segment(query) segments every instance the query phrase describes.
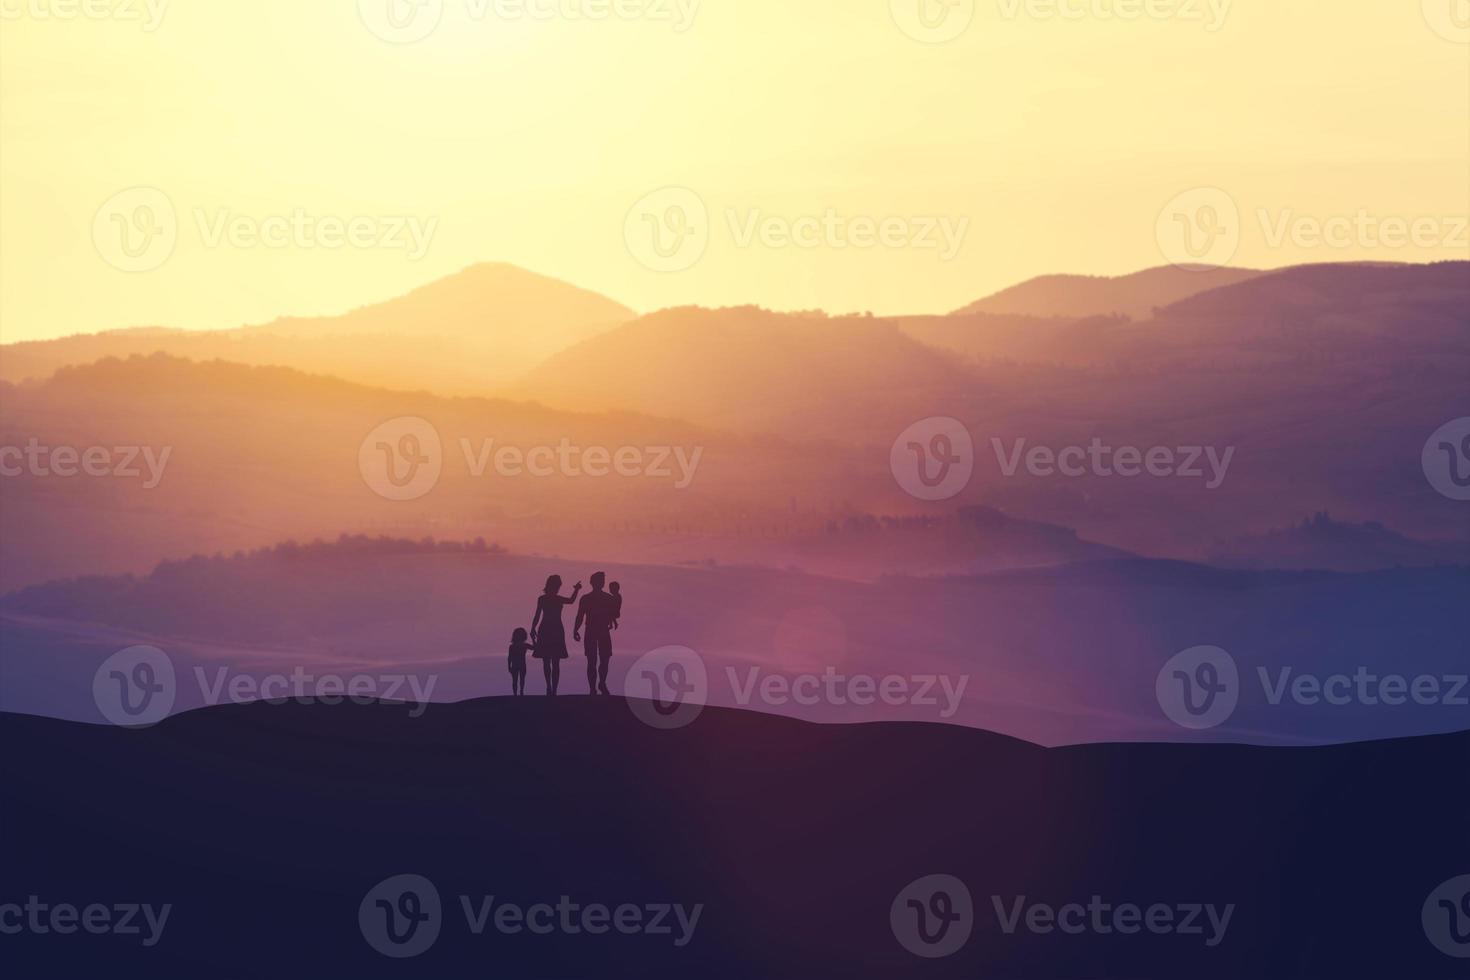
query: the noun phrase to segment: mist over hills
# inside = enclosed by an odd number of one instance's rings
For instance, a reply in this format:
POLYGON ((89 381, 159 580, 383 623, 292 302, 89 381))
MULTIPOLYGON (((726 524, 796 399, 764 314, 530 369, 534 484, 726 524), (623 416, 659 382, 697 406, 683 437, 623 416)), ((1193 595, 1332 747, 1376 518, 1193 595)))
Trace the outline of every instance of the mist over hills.
MULTIPOLYGON (((1354 522, 1377 521, 1415 538, 1464 540, 1470 533, 1454 502, 1437 494, 1423 477, 1419 456, 1426 437, 1447 421, 1470 413, 1463 381, 1470 373, 1470 262, 1418 266, 1307 266, 1257 276, 1181 301, 1142 323, 1119 318, 1021 319, 984 314, 899 321, 789 316, 752 309, 667 311, 619 327, 557 356, 533 374, 535 394, 553 404, 585 405, 596 391, 625 407, 748 432, 801 432, 864 443, 880 456, 907 426, 929 416, 951 416, 965 423, 976 443, 975 476, 958 504, 996 504, 1015 517, 1063 525, 1104 544, 1155 555, 1199 556, 1210 543, 1285 525, 1322 509, 1354 522), (1232 462, 1217 487, 1180 479, 1119 479, 1103 471, 1068 477, 1001 466, 1006 451, 1089 445, 1095 439, 1111 447, 1212 449, 1232 462)), ((894 486, 875 509, 882 514, 913 506, 894 486)))
POLYGON ((161 352, 198 360, 223 359, 251 365, 278 365, 388 388, 434 390, 444 394, 485 394, 558 351, 636 316, 632 311, 598 294, 500 262, 473 266, 393 299, 330 317, 288 317, 264 324, 220 331, 149 328, 118 330, 0 347, 0 379, 13 382, 46 378, 62 366, 86 364, 100 359, 161 352))
POLYGON ((1067 561, 1113 553, 1060 528, 997 517, 955 536, 929 522, 888 527, 873 555, 853 546, 852 521, 892 485, 885 455, 827 442, 725 433, 679 421, 624 413, 579 413, 500 399, 448 399, 422 393, 391 392, 291 370, 151 356, 63 369, 44 384, 0 385, 0 444, 88 448, 143 447, 132 463, 137 476, 54 477, 26 469, 5 478, 1 518, 0 589, 89 573, 146 572, 159 561, 350 533, 487 538, 528 554, 576 554, 610 550, 627 560, 751 562, 781 567, 791 564, 836 575, 870 577, 896 570, 948 571, 1067 561), (420 498, 387 500, 365 481, 361 448, 381 424, 402 418, 424 419, 436 435, 442 472, 420 498), (582 450, 631 451, 642 470, 583 472, 582 450), (500 453, 557 452, 574 453, 542 475, 501 465, 500 453))
MULTIPOLYGON (((1214 557, 1217 544, 1259 535, 1321 510, 1425 543, 1424 549, 1383 548, 1362 537, 1319 558, 1331 568, 1433 563, 1442 543, 1470 540, 1460 507, 1427 484, 1418 458, 1426 437, 1447 420, 1470 414, 1463 382, 1470 372, 1470 262, 1414 266, 1310 266, 1257 275, 1176 302, 1145 322, 1094 316, 1079 320, 984 313, 898 320, 775 313, 754 308, 667 310, 608 328, 559 351, 502 390, 514 398, 459 398, 395 391, 280 368, 150 357, 63 368, 50 381, 0 386, 5 443, 173 447, 167 480, 155 490, 127 480, 6 478, 0 588, 87 572, 144 572, 158 560, 347 533, 484 536, 526 553, 584 554, 589 537, 643 561, 729 560, 867 577, 889 571, 957 571, 1081 560, 1094 548, 1188 560, 1214 557), (674 480, 500 479, 484 471, 487 439, 495 446, 582 445, 702 448, 696 481, 680 490, 674 480), (960 496, 939 505, 915 501, 896 484, 888 461, 893 439, 913 422, 936 415, 960 419, 974 438, 974 476, 960 496), (387 502, 364 485, 357 453, 374 426, 399 417, 426 418, 443 436, 445 472, 432 493, 411 502, 387 502), (1209 487, 1205 479, 1125 479, 1092 470, 1073 477, 1006 464, 1016 452, 1092 445, 1231 454, 1209 487), (998 507, 1010 524, 985 531, 943 523, 960 507, 998 507), (863 520, 883 530, 857 546, 863 520)), ((477 297, 504 294, 509 309, 555 295, 594 318, 621 308, 509 267, 478 267, 386 306, 282 328, 332 362, 359 349, 357 324, 387 331, 402 311, 440 309, 464 332, 482 325, 477 297)), ((404 338, 419 355, 479 377, 483 359, 468 359, 429 336, 404 338)), ((4 364, 15 352, 118 339, 109 335, 0 349, 4 364)), ((1299 562, 1307 553, 1268 549, 1247 562, 1299 562)), ((429 327, 417 319, 401 326, 405 335, 429 327)), ((200 343, 236 343, 202 334, 200 343)))
POLYGON ((376 389, 287 369, 195 362, 155 355, 66 369, 44 384, 0 387, 5 445, 87 448, 145 447, 167 464, 155 486, 145 477, 53 477, 24 468, 5 479, 0 528, 7 542, 0 563, 4 588, 82 572, 142 571, 159 560, 348 532, 484 535, 551 552, 601 526, 635 535, 704 520, 727 530, 772 509, 770 487, 780 479, 779 511, 789 515, 828 497, 841 469, 829 450, 771 439, 756 443, 675 421, 616 414, 578 414, 504 400, 460 399, 376 389), (401 418, 423 419, 437 433, 442 474, 418 500, 388 500, 365 481, 361 448, 379 426, 401 418), (498 464, 497 452, 558 451, 565 443, 572 469, 539 475, 498 464), (635 449, 636 475, 586 476, 580 469, 581 451, 635 449))
POLYGON ((892 419, 929 413, 970 395, 977 382, 949 357, 906 336, 892 321, 872 318, 782 314, 751 307, 721 309, 681 308, 654 313, 577 345, 549 359, 526 378, 521 392, 549 403, 585 409, 600 406, 695 420, 717 427, 866 441, 891 438, 892 419))
MULTIPOLYGON (((1355 674, 1443 677, 1466 674, 1463 645, 1470 567, 1403 569, 1352 575, 1324 572, 1238 571, 1132 557, 961 575, 889 575, 875 581, 854 581, 765 566, 640 564, 611 549, 560 557, 507 554, 493 544, 347 539, 164 563, 143 576, 95 576, 37 586, 0 597, 0 710, 98 721, 91 678, 108 655, 138 643, 154 644, 172 658, 180 679, 177 711, 209 703, 195 671, 260 676, 301 666, 310 673, 408 673, 435 678, 435 703, 509 692, 504 650, 513 628, 528 626, 542 582, 554 572, 569 584, 601 569, 623 586, 627 605, 613 641, 618 682, 637 655, 672 644, 695 649, 708 669, 710 702, 830 722, 888 719, 977 726, 1041 743, 1194 738, 1271 744, 1352 740, 1470 729, 1470 709, 1464 702, 1336 705, 1271 701, 1257 676, 1355 674), (1156 678, 1175 653, 1199 645, 1219 646, 1234 657, 1245 685, 1233 715, 1217 729, 1190 733, 1167 720, 1156 697, 1156 678), (750 678, 828 673, 846 675, 947 677, 951 695, 891 705, 769 697, 747 687, 750 678)), ((584 691, 577 668, 567 667, 565 692, 584 691)))

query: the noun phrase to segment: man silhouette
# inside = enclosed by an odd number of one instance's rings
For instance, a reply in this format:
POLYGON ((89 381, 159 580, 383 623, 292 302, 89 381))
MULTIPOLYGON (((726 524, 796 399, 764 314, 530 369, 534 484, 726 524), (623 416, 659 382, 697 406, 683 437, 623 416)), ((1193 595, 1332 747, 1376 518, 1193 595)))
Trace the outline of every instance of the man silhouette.
POLYGON ((608 695, 607 678, 612 650, 611 627, 616 611, 616 601, 604 589, 606 574, 600 571, 593 574, 590 579, 592 591, 581 599, 574 625, 573 640, 583 640, 582 631, 585 621, 586 631, 584 649, 587 660, 587 674, 590 693, 608 695))

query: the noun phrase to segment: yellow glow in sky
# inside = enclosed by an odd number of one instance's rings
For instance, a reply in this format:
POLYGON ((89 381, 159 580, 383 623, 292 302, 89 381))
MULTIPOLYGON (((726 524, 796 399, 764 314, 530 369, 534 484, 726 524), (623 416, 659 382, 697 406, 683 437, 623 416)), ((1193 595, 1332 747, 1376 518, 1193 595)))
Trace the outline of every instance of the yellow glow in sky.
POLYGON ((1470 2, 1456 0, 435 0, 0 0, 0 331, 7 342, 127 325, 232 326, 289 313, 334 312, 391 296, 480 260, 507 261, 596 290, 641 311, 687 303, 898 312, 943 312, 1033 275, 1059 271, 1111 275, 1190 258, 1264 268, 1304 262, 1470 258, 1470 2))

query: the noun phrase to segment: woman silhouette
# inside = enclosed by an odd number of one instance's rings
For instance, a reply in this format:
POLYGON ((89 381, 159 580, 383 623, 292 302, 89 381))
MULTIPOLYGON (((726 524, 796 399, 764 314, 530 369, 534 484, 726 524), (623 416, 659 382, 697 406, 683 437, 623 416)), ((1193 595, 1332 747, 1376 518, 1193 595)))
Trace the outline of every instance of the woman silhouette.
POLYGON ((531 626, 530 638, 535 645, 534 658, 542 660, 548 696, 555 695, 559 686, 560 662, 568 657, 562 615, 564 607, 575 602, 582 588, 580 581, 575 584, 571 597, 565 598, 558 595, 563 582, 559 575, 552 575, 547 579, 543 593, 538 599, 531 626))

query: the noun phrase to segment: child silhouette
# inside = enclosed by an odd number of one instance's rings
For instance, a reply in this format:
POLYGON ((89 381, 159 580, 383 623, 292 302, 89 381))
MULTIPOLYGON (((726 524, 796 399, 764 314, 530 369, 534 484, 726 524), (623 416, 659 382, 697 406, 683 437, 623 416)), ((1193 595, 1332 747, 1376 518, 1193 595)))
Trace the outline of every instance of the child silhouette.
POLYGON ((521 627, 514 630, 508 652, 508 665, 512 680, 513 696, 524 696, 527 669, 526 652, 535 650, 535 645, 529 642, 527 631, 521 627))
POLYGON ((621 587, 619 582, 613 581, 609 586, 609 592, 613 599, 612 608, 612 618, 611 629, 617 630, 622 607, 622 602, 621 587))

